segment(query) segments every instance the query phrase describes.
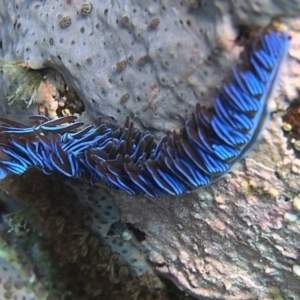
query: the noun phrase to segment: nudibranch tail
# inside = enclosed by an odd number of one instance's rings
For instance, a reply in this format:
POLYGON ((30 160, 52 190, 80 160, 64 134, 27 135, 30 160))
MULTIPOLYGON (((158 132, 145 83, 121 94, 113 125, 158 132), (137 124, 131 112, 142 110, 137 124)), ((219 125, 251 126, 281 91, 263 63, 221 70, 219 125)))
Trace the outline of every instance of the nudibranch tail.
POLYGON ((141 132, 133 126, 133 122, 127 117, 124 127, 114 130, 101 123, 98 127, 91 126, 78 130, 83 124, 74 117, 63 117, 56 120, 50 120, 44 116, 31 116, 30 120, 38 124, 31 127, 12 121, 0 118, 0 146, 5 157, 0 160, 0 178, 5 178, 10 172, 19 175, 31 167, 38 167, 46 174, 57 171, 69 177, 86 179, 93 183, 101 181, 114 188, 122 190, 130 194, 146 194, 152 197, 160 196, 165 194, 178 195, 191 191, 195 188, 211 184, 229 172, 235 164, 249 152, 259 139, 270 114, 269 103, 277 83, 279 71, 288 49, 290 37, 286 33, 269 32, 261 34, 254 39, 245 60, 234 68, 231 79, 223 85, 221 91, 212 108, 206 109, 197 104, 191 118, 179 132, 170 132, 156 144, 151 134, 141 132))

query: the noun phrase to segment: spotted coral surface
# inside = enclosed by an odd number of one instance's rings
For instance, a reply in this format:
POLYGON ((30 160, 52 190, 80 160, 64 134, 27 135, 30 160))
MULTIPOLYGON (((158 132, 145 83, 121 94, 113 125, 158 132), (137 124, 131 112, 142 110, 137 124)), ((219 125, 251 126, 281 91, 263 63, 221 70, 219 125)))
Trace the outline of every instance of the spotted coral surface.
POLYGON ((0 278, 1 282, 0 287, 0 295, 2 299, 14 299, 18 300, 25 299, 33 300, 37 299, 33 293, 28 290, 24 284, 24 279, 20 273, 13 266, 3 259, 1 257, 0 262, 0 274, 1 272, 0 278))

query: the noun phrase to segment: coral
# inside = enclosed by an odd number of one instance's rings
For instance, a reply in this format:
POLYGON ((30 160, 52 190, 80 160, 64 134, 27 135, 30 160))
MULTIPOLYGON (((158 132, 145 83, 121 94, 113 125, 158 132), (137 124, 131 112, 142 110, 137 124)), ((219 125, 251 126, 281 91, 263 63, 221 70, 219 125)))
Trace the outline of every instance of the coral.
MULTIPOLYGON (((75 89, 85 106, 91 121, 100 115, 105 123, 112 123, 119 126, 123 125, 127 115, 132 118, 137 126, 144 131, 149 129, 158 139, 169 130, 173 130, 182 126, 197 102, 209 107, 218 92, 218 88, 230 69, 232 62, 236 60, 241 49, 235 42, 240 25, 251 28, 262 24, 266 26, 279 12, 280 16, 299 13, 300 9, 296 2, 291 0, 283 4, 279 1, 256 1, 257 6, 250 1, 237 4, 233 1, 176 1, 170 4, 160 0, 147 3, 139 1, 121 2, 113 6, 110 1, 88 1, 93 6, 88 16, 81 13, 84 1, 42 2, 29 2, 24 0, 4 1, 1 4, 0 52, 0 56, 13 61, 23 60, 33 70, 51 67, 60 72, 69 86, 75 89), (70 26, 62 28, 59 23, 66 17, 72 20, 70 26), (121 61, 126 61, 126 68, 121 72, 116 69, 116 64, 121 61), (129 99, 123 103, 123 95, 129 95, 129 99)), ((38 106, 33 105, 28 111, 20 110, 16 104, 9 107, 1 103, 3 109, 24 122, 29 114, 37 114, 38 106)), ((6 93, 10 83, 7 78, 0 76, 4 88, 0 93, 6 93)))
POLYGON ((42 72, 29 69, 25 62, 20 61, 14 62, 7 61, 0 57, 0 70, 7 74, 11 75, 11 80, 13 84, 15 83, 19 86, 14 92, 7 96, 8 101, 11 105, 16 99, 26 102, 27 106, 29 106, 36 101, 38 90, 43 77, 42 72))
MULTIPOLYGON (((1 22, 6 25, 0 28, 1 41, 0 56, 10 60, 23 60, 30 68, 35 70, 47 67, 53 67, 61 73, 68 85, 74 88, 82 100, 91 118, 101 116, 105 123, 123 124, 127 115, 131 116, 140 128, 151 129, 157 136, 166 130, 178 128, 189 115, 188 110, 198 102, 198 98, 208 98, 217 92, 214 87, 216 82, 221 82, 230 65, 225 59, 223 64, 220 57, 225 57, 215 44, 215 37, 222 34, 209 26, 209 16, 216 20, 220 20, 218 10, 212 3, 208 8, 190 11, 190 6, 177 3, 179 10, 175 10, 161 2, 142 3, 134 0, 129 4, 112 5, 108 0, 103 2, 89 1, 93 8, 88 15, 82 14, 82 2, 30 2, 18 0, 14 3, 9 1, 1 3, 1 22), (183 39, 169 33, 181 29, 187 34, 187 38, 183 39), (126 103, 121 100, 125 94, 130 96, 126 103), (177 74, 175 78, 167 80, 169 74, 177 74), (182 65, 187 65, 185 70, 180 69, 182 65), (94 74, 91 81, 89 74, 94 74), (173 108, 167 113, 167 108, 173 108), (12 53, 11 48, 17 49, 12 53), (186 13, 186 17, 180 17, 186 13), (211 53, 214 48, 215 53, 211 53)), ((3 108, 13 115, 17 114, 23 118, 24 112, 19 112, 17 105, 8 107, 1 103, 3 108)), ((2 77, 4 93, 9 85, 9 81, 2 77)), ((37 114, 37 105, 25 114, 37 114)), ((228 38, 234 40, 234 33, 228 29, 228 38)))
POLYGON ((23 296, 25 298, 23 299, 35 300, 36 298, 34 294, 24 286, 24 283, 18 271, 6 261, 1 258, 0 259, 0 267, 1 273, 0 278, 1 282, 0 287, 0 293, 1 299, 22 299, 23 296))
POLYGON ((15 90, 6 97, 10 105, 16 100, 23 102, 27 105, 27 108, 34 103, 39 105, 38 111, 42 114, 45 114, 51 118, 55 118, 58 116, 71 115, 84 112, 84 106, 73 89, 67 86, 61 75, 53 69, 47 68, 40 70, 36 70, 30 69, 24 61, 19 61, 13 62, 0 58, 0 70, 11 78, 11 89, 15 90))
POLYGON ((7 238, 7 234, 3 231, 8 228, 5 227, 2 221, 0 228, 0 299, 9 299, 48 300, 48 294, 37 275, 34 271, 31 264, 27 260, 28 258, 23 248, 19 254, 10 243, 13 242, 7 238))
POLYGON ((75 180, 67 183, 75 193, 78 199, 77 201, 88 208, 91 212, 90 217, 90 228, 92 232, 102 240, 104 244, 110 248, 113 253, 117 254, 121 257, 128 268, 128 271, 136 276, 141 276, 146 273, 154 278, 153 270, 152 268, 145 259, 145 254, 135 247, 132 242, 134 240, 133 235, 127 228, 126 225, 120 222, 121 215, 119 209, 116 205, 114 200, 109 193, 97 186, 91 186, 75 180))

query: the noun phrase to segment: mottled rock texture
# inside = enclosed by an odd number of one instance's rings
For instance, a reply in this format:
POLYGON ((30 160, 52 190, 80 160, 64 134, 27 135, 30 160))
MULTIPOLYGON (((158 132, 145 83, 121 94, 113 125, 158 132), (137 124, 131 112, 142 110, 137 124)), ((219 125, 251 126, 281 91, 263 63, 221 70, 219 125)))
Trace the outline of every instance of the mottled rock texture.
MULTIPOLYGON (((0 2, 0 56, 12 60, 24 60, 32 70, 50 67, 59 72, 70 87, 74 88, 85 105, 86 111, 85 117, 91 120, 100 114, 105 122, 121 126, 126 116, 130 115, 139 127, 160 136, 168 130, 179 128, 189 115, 196 102, 211 106, 221 84, 233 64, 238 58, 240 48, 235 42, 240 32, 241 24, 252 30, 266 26, 273 20, 273 27, 290 31, 292 38, 290 56, 283 70, 280 93, 276 100, 277 110, 272 117, 257 149, 226 178, 217 184, 200 190, 194 194, 178 197, 166 197, 153 200, 142 197, 130 197, 121 193, 112 192, 122 212, 122 220, 146 235, 142 242, 135 242, 137 248, 141 248, 159 273, 171 279, 177 286, 198 299, 296 299, 300 293, 300 279, 297 273, 300 264, 299 239, 299 184, 300 169, 299 156, 287 148, 287 143, 282 130, 282 113, 299 92, 299 20, 292 18, 300 13, 300 1, 129 1, 90 1, 90 7, 83 1, 7 1, 0 2)), ((8 107, 4 96, 9 92, 9 78, 5 75, 0 76, 1 115, 8 113, 14 118, 24 120, 30 114, 39 110, 39 104, 34 104, 27 110, 18 100, 8 107)))

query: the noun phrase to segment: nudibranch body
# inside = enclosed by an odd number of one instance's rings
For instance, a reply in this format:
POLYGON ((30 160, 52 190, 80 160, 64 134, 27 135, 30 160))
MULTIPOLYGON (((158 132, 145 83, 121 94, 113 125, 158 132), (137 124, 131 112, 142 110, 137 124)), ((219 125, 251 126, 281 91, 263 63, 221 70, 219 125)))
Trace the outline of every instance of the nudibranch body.
POLYGON ((30 119, 37 125, 30 127, 16 122, 1 118, 0 135, 1 148, 6 157, 0 160, 0 175, 3 179, 8 173, 21 174, 31 167, 37 167, 47 174, 57 171, 69 177, 86 179, 92 183, 101 181, 111 187, 123 190, 130 194, 146 194, 152 197, 160 196, 165 194, 178 195, 189 192, 196 188, 213 183, 230 171, 236 162, 245 157, 259 139, 270 114, 269 103, 278 80, 280 68, 288 50, 290 37, 286 33, 268 32, 262 33, 253 40, 251 49, 246 53, 244 61, 234 68, 231 79, 223 85, 221 91, 212 108, 206 109, 197 104, 190 120, 186 121, 185 126, 177 132, 170 132, 157 143, 151 133, 144 133, 133 127, 133 122, 127 117, 124 127, 114 130, 101 123, 98 127, 90 126, 77 130, 84 124, 72 116, 51 120, 44 116, 31 116, 30 119))

